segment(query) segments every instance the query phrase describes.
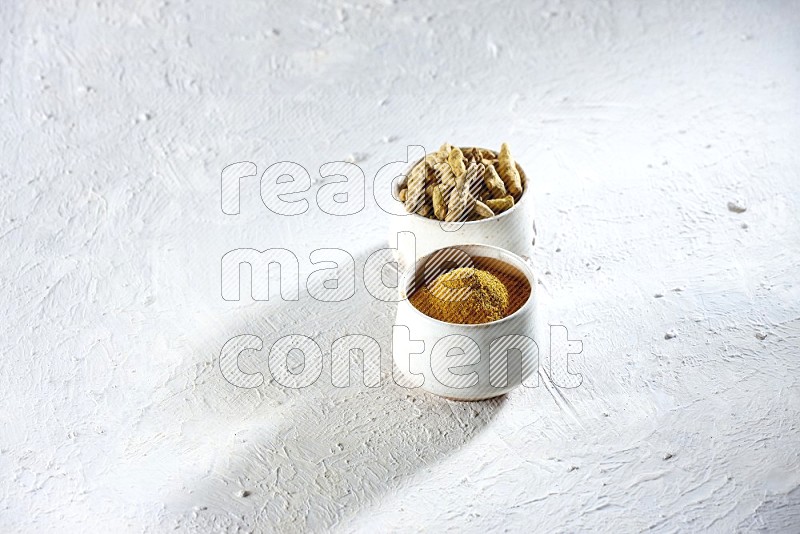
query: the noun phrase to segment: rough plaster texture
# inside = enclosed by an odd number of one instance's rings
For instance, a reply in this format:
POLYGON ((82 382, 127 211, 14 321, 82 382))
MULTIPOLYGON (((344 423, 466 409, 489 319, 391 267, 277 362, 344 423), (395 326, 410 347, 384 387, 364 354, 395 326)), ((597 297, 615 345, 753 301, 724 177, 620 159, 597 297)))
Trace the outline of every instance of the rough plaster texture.
MULTIPOLYGON (((373 530, 724 531, 761 529, 797 532, 800 522, 798 351, 800 347, 800 122, 800 3, 792 1, 664 2, 235 2, 140 1, 134 2, 0 2, 0 277, 0 531, 108 529, 127 531, 373 530), (362 264, 369 253, 383 246, 388 222, 372 201, 356 216, 335 218, 314 209, 298 217, 275 217, 260 203, 257 178, 242 181, 242 214, 228 217, 220 211, 219 178, 224 165, 249 159, 262 170, 280 159, 303 163, 319 186, 319 165, 330 160, 357 160, 370 178, 385 163, 404 158, 407 143, 436 148, 442 141, 495 147, 507 139, 533 181, 539 237, 534 257, 547 317, 584 342, 584 352, 571 363, 585 378, 577 390, 522 389, 494 402, 455 403, 395 387, 333 389, 327 380, 296 392, 268 383, 250 391, 228 385, 215 362, 226 339, 245 333, 259 335, 266 345, 289 332, 311 336, 327 351, 333 338, 361 332, 379 340, 387 358, 394 306, 373 300, 361 286, 346 304, 319 304, 302 291, 300 302, 224 302, 220 297, 219 258, 234 247, 291 247, 306 274, 312 249, 344 247, 362 264)), ((242 368, 268 373, 265 351, 242 356, 242 368)))

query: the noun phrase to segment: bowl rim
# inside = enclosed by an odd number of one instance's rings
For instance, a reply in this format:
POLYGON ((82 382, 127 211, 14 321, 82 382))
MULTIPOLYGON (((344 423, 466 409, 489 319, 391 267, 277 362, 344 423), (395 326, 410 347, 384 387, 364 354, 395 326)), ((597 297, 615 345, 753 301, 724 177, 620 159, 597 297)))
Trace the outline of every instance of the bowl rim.
MULTIPOLYGON (((406 212, 404 215, 398 215, 402 217, 408 216, 435 224, 460 225, 471 225, 485 223, 498 220, 509 214, 513 213, 518 207, 525 203, 530 195, 530 185, 526 173, 519 163, 515 160, 515 164, 523 179, 524 188, 519 201, 515 201, 514 205, 501 213, 488 218, 471 221, 456 221, 448 222, 420 215, 415 212, 411 213, 406 212)), ((396 179, 392 185, 392 195, 396 201, 396 196, 400 189, 399 183, 396 179)), ((418 164, 426 158, 424 157, 417 160, 408 167, 406 175, 418 164)), ((497 154, 496 150, 482 147, 458 147, 461 149, 477 148, 483 150, 489 150, 497 154)))
MULTIPOLYGON (((414 313, 424 319, 444 325, 479 329, 493 327, 520 315, 534 304, 537 280, 533 269, 524 258, 504 248, 480 243, 469 243, 438 248, 415 260, 414 264, 407 268, 399 280, 399 287, 403 297, 398 304, 410 307, 414 313), (503 259, 498 259, 522 272, 531 288, 528 298, 518 310, 509 315, 497 320, 483 323, 455 323, 440 320, 427 315, 413 305, 410 301, 410 297, 405 289, 408 287, 409 277, 416 273, 417 262, 426 260, 434 254, 447 249, 461 249, 461 247, 475 247, 494 250, 502 254, 508 255, 523 267, 511 264, 503 259)), ((481 255, 464 251, 472 257, 481 255)))

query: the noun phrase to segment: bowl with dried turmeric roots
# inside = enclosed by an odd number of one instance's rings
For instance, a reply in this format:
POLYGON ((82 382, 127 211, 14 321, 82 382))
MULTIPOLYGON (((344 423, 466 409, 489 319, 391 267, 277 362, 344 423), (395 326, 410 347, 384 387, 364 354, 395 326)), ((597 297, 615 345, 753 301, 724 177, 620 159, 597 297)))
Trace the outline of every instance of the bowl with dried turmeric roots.
MULTIPOLYGON (((394 184, 393 196, 404 206, 405 215, 392 217, 389 242, 395 244, 399 232, 414 233, 416 257, 420 257, 438 249, 456 245, 481 243, 500 247, 527 258, 536 238, 533 207, 527 175, 515 159, 508 145, 503 143, 499 151, 477 147, 458 147, 445 143, 436 151, 413 163, 403 178, 394 184)), ((413 262, 409 252, 401 249, 398 253, 401 268, 408 268, 413 262)))
POLYGON ((407 387, 418 387, 431 393, 457 400, 479 400, 502 395, 530 379, 535 383, 538 364, 538 348, 536 344, 536 310, 535 277, 526 259, 507 250, 489 245, 471 244, 439 249, 420 258, 415 265, 404 273, 400 281, 401 300, 398 304, 393 340, 393 360, 407 387))

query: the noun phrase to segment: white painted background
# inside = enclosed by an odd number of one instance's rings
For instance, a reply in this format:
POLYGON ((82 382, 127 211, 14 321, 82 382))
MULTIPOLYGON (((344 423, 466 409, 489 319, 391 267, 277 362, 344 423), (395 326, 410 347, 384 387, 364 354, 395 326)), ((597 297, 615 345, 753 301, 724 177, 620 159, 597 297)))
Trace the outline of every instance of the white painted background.
MULTIPOLYGON (((203 531, 298 530, 607 531, 798 531, 800 521, 798 352, 800 348, 800 30, 800 5, 797 1, 727 2, 413 2, 17 1, 0 2, 0 277, 0 531, 203 531), (404 158, 407 143, 435 149, 443 141, 496 147, 508 140, 533 182, 539 237, 534 257, 545 316, 584 342, 584 353, 572 362, 585 381, 577 390, 521 389, 496 402, 458 404, 391 386, 334 390, 325 381, 299 393, 268 384, 254 390, 235 389, 224 380, 215 362, 226 339, 244 333, 260 335, 267 347, 280 333, 312 335, 324 349, 346 332, 373 335, 387 352, 394 308, 359 291, 346 305, 320 305, 302 293, 300 303, 223 302, 219 295, 221 254, 237 247, 290 247, 309 272, 308 252, 327 245, 348 249, 359 261, 383 246, 388 220, 370 201, 361 215, 336 219, 314 209, 293 219, 271 215, 259 200, 257 179, 243 182, 241 216, 224 216, 219 207, 219 171, 229 163, 250 159, 260 169, 285 158, 303 164, 317 180, 321 162, 351 158, 371 177, 385 163, 404 158), (728 210, 729 201, 747 207, 742 214, 728 210)), ((267 373, 265 353, 242 357, 242 367, 267 373)))

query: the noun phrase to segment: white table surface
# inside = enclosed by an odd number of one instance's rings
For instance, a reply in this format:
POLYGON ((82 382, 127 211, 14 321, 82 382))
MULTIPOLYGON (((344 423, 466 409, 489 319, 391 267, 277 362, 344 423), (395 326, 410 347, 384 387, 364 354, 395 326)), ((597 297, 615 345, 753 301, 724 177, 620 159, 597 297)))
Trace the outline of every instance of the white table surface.
MULTIPOLYGON (((701 531, 767 530, 797 532, 800 527, 800 361, 800 2, 734 2, 273 2, 156 1, 114 2, 0 2, 0 266, 0 530, 5 531, 318 531, 701 531), (259 335, 267 348, 279 335, 310 335, 327 352, 333 339, 352 332, 373 336, 388 359, 394 305, 373 300, 360 284, 353 299, 343 304, 318 303, 301 290, 300 302, 224 302, 220 296, 220 257, 233 248, 289 248, 298 256, 302 273, 311 272, 310 251, 331 246, 350 251, 360 267, 369 253, 385 246, 388 218, 370 201, 359 215, 335 218, 315 208, 298 217, 276 217, 261 204, 257 178, 242 180, 241 215, 227 216, 220 209, 220 170, 231 162, 254 161, 259 173, 278 160, 296 161, 308 169, 318 189, 322 162, 356 160, 370 179, 383 164, 403 158, 410 143, 434 149, 444 142, 494 147, 507 140, 532 179, 539 235, 533 261, 541 277, 542 321, 565 325, 585 350, 570 363, 584 378, 578 389, 522 388, 495 402, 456 403, 396 387, 387 375, 381 388, 334 388, 325 380, 298 392, 267 383, 255 389, 239 389, 225 381, 217 363, 223 343, 240 334, 259 335)), ((241 357, 242 368, 268 374, 266 350, 241 357)))

